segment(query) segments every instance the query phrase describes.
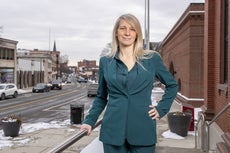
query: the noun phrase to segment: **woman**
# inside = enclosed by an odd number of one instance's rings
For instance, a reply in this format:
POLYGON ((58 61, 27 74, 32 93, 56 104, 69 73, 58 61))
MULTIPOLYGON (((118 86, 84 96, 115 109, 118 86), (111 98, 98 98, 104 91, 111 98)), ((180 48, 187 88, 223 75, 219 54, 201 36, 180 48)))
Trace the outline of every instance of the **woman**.
POLYGON ((168 112, 177 93, 177 84, 173 77, 165 67, 158 53, 151 51, 147 51, 143 50, 143 41, 140 23, 136 17, 130 14, 125 14, 120 16, 115 24, 113 31, 112 51, 108 56, 101 57, 99 65, 99 85, 97 95, 89 112, 82 124, 80 129, 86 129, 90 135, 92 127, 96 122, 99 116, 106 107, 102 122, 100 134, 100 139, 103 143, 104 153, 152 153, 155 151, 156 137, 156 119, 162 117, 168 112), (157 106, 151 105, 151 96, 153 85, 155 78, 162 82, 165 85, 166 89, 165 93, 157 106))

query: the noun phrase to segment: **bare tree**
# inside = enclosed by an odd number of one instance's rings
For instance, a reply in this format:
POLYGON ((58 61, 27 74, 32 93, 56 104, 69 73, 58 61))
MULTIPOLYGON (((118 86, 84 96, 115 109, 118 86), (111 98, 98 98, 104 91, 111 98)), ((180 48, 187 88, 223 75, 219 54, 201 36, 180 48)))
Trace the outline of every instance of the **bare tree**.
POLYGON ((103 56, 107 54, 111 51, 111 43, 108 43, 104 49, 102 51, 100 55, 101 56, 103 56))

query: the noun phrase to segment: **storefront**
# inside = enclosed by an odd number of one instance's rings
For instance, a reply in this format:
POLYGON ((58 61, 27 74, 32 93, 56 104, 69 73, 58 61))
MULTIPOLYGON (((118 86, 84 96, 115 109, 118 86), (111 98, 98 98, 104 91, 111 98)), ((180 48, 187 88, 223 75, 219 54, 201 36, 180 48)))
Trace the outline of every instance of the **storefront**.
POLYGON ((0 68, 0 83, 14 83, 15 79, 14 81, 14 68, 0 68))
POLYGON ((0 39, 0 83, 15 83, 17 82, 16 73, 16 55, 17 41, 1 38, 0 39))

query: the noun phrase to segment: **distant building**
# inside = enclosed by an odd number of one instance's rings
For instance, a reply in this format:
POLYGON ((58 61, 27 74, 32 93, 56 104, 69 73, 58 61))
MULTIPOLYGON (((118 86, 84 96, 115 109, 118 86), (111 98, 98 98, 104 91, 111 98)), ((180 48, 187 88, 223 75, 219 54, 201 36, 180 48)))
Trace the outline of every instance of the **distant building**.
POLYGON ((84 59, 83 61, 79 61, 78 64, 78 75, 85 78, 95 80, 97 80, 98 68, 98 66, 96 64, 96 60, 86 60, 84 59))
MULTIPOLYGON (((58 79, 56 78, 61 77, 60 68, 60 51, 54 51, 56 50, 52 51, 42 50, 35 49, 29 52, 31 53, 29 54, 34 55, 50 55, 52 59, 52 66, 51 64, 52 70, 52 75, 51 73, 53 80, 54 78, 58 79)), ((56 49, 56 47, 53 48, 56 49)))
POLYGON ((31 54, 31 51, 29 50, 18 50, 17 55, 17 67, 18 83, 18 87, 21 88, 25 88, 33 86, 38 83, 45 82, 49 82, 53 79, 52 76, 52 59, 51 55, 47 54, 41 54, 37 55, 31 54))
POLYGON ((0 83, 15 83, 17 82, 16 73, 16 55, 17 41, 1 38, 0 39, 0 83))
POLYGON ((17 83, 19 88, 25 88, 33 86, 37 84, 38 83, 47 83, 52 81, 52 80, 61 78, 60 65, 60 51, 56 51, 56 44, 54 41, 54 46, 53 51, 44 50, 40 50, 36 49, 32 50, 19 49, 17 53, 17 68, 18 72, 17 75, 19 79, 17 83))

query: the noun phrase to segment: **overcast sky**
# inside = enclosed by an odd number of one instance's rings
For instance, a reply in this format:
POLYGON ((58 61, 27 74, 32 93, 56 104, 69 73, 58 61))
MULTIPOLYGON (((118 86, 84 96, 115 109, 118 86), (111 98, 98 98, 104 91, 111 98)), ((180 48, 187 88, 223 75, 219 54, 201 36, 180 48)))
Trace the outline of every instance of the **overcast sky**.
MULTIPOLYGON (((139 19, 142 25, 143 34, 144 36, 145 0, 0 0, 0 28, 0 37, 18 41, 17 48, 28 49, 53 50, 54 41, 56 41, 56 49, 61 52, 61 55, 69 55, 69 65, 72 65, 76 66, 77 61, 80 61, 84 59, 91 60, 99 60, 99 56, 101 52, 111 40, 113 26, 117 18, 124 13, 132 13, 139 19)), ((204 0, 150 0, 150 41, 162 41, 191 2, 204 2, 204 0)))

